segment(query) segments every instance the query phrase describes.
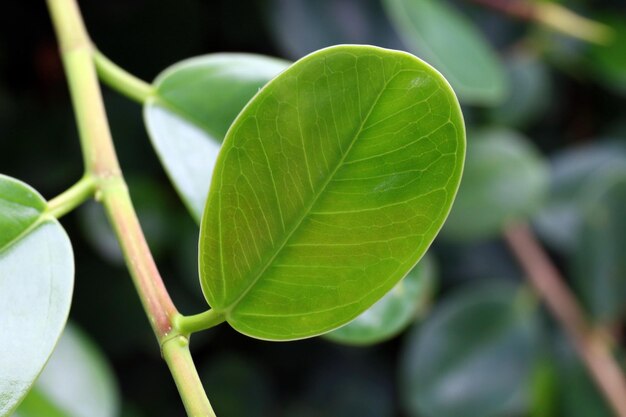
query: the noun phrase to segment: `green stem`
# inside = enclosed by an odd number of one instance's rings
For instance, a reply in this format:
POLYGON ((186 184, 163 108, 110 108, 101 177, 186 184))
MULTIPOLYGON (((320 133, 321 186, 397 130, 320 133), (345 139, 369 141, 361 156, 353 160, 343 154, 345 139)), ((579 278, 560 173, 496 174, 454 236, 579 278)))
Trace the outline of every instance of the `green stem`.
POLYGON ((78 182, 58 196, 50 200, 48 203, 47 213, 58 219, 70 212, 95 194, 96 187, 96 183, 91 175, 84 175, 78 182))
POLYGON ((190 316, 185 316, 179 315, 174 318, 174 327, 183 334, 189 334, 208 329, 225 322, 225 317, 222 313, 218 313, 214 310, 211 309, 202 313, 190 316))
POLYGON ((154 88, 149 84, 124 70, 105 56, 99 50, 94 50, 93 56, 97 71, 102 81, 110 87, 141 104, 154 94, 154 88))
POLYGON ((216 417, 200 381, 189 350, 189 343, 188 338, 179 335, 168 340, 162 345, 162 354, 173 376, 185 408, 189 417, 216 417))
POLYGON ((215 417, 198 376, 186 343, 174 343, 173 340, 181 340, 172 324, 173 318, 179 315, 164 285, 143 234, 118 163, 103 103, 94 61, 94 49, 87 34, 76 0, 47 0, 53 24, 57 34, 77 121, 87 176, 93 179, 97 199, 103 203, 121 246, 130 273, 144 308, 190 417, 215 417))

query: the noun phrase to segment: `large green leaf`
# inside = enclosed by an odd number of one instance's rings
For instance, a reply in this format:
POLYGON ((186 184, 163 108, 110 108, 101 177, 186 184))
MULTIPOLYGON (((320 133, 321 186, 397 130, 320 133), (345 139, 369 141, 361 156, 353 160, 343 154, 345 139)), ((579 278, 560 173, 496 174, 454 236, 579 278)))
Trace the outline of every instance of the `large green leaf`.
POLYGON ((527 294, 514 285, 493 282, 488 285, 473 284, 442 302, 423 325, 415 328, 408 338, 401 364, 402 397, 410 416, 435 417, 490 417, 510 415, 526 415, 522 411, 534 359, 538 333, 534 304, 527 294))
POLYGON ((62 335, 54 352, 33 388, 16 411, 13 417, 50 417, 54 416, 73 417, 117 417, 119 410, 119 400, 116 384, 112 373, 105 359, 95 346, 83 333, 73 326, 68 325, 62 335))
POLYGON ((154 94, 145 104, 144 117, 151 140, 169 176, 194 218, 199 222, 204 208, 212 171, 221 143, 231 123, 244 106, 262 86, 288 66, 288 62, 267 57, 247 54, 215 54, 185 60, 165 70, 154 82, 154 94))
POLYGON ((384 0, 391 19, 395 24, 402 38, 411 49, 438 69, 446 76, 457 93, 461 101, 470 103, 492 105, 504 100, 507 89, 507 82, 504 69, 495 52, 474 25, 461 14, 441 0, 384 0))
POLYGON ((548 168, 541 155, 531 142, 518 133, 504 129, 489 129, 469 134, 467 160, 461 188, 453 209, 442 232, 446 238, 463 241, 469 240, 490 238, 499 234, 507 222, 528 217, 539 208, 545 196, 548 185, 548 168))
POLYGON ((595 182, 591 183, 592 187, 585 193, 586 207, 582 214, 580 232, 581 238, 576 241, 570 259, 571 273, 577 292, 594 318, 609 324, 617 322, 626 312, 626 242, 626 160, 621 166, 614 166, 595 182))
POLYGON ((74 270, 72 248, 66 234, 57 221, 45 214, 46 202, 38 193, 25 184, 0 174, 0 336, 0 417, 10 415, 29 390, 50 356, 66 322, 72 295, 74 270))
POLYGON ((385 294, 414 266, 436 236, 451 206, 460 178, 465 150, 464 127, 458 102, 446 81, 428 65, 407 53, 366 46, 339 46, 325 49, 303 58, 263 88, 238 116, 228 133, 216 165, 201 229, 200 244, 200 273, 202 287, 210 306, 240 332, 259 338, 278 340, 303 338, 327 332, 355 318, 385 294))
POLYGON ((434 291, 436 274, 433 258, 425 256, 394 288, 375 304, 348 324, 325 335, 329 339, 337 342, 358 345, 365 345, 377 343, 387 340, 398 334, 408 327, 418 314, 424 314, 430 302, 434 291))

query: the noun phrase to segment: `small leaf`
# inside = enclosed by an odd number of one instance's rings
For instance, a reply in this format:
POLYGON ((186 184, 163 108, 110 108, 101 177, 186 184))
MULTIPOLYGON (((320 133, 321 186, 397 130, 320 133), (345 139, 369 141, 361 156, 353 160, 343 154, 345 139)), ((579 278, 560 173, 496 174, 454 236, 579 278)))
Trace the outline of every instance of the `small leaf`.
POLYGON ((626 306, 624 302, 626 298, 626 240, 626 160, 622 165, 613 167, 610 171, 604 171, 604 175, 594 182, 585 195, 586 206, 583 212, 580 233, 583 238, 577 240, 570 258, 571 273, 575 289, 591 314, 596 320, 611 324, 619 321, 626 312, 626 306))
POLYGON ((495 105, 504 99, 508 87, 504 69, 496 53, 472 22, 441 0, 384 0, 389 16, 394 23, 401 37, 413 52, 429 62, 446 76, 457 93, 461 101, 473 104, 495 105))
POLYGON ((238 113, 262 86, 288 66, 288 62, 263 56, 244 54, 215 54, 185 60, 165 70, 154 82, 155 90, 154 96, 147 101, 144 108, 144 117, 148 132, 157 153, 176 188, 196 221, 200 221, 209 187, 213 165, 226 132, 238 113))
POLYGON ((394 288, 375 304, 348 324, 325 335, 328 339, 345 344, 364 345, 379 343, 389 339, 400 333, 408 327, 418 314, 423 314, 431 301, 434 290, 436 277, 434 263, 431 257, 425 256, 394 288))
POLYGON ((462 184, 453 209, 442 232, 446 238, 462 241, 491 238, 498 235, 508 221, 526 218, 539 208, 544 198, 548 184, 548 169, 541 155, 528 140, 516 132, 503 129, 491 129, 470 134, 466 164, 462 184))
POLYGON ((119 401, 117 387, 111 370, 102 354, 88 338, 74 326, 68 325, 62 335, 54 352, 30 393, 26 397, 13 417, 48 417, 57 415, 67 417, 117 417, 119 409, 119 401))
POLYGON ((551 79, 547 66, 535 54, 520 51, 516 53, 509 55, 506 61, 506 66, 510 81, 510 90, 508 95, 501 105, 489 108, 488 115, 493 122, 501 125, 520 128, 530 125, 545 115, 553 96, 551 79))
POLYGON ((568 149, 557 154, 550 160, 550 189, 545 203, 539 212, 533 217, 533 223, 542 239, 556 249, 566 252, 571 252, 581 237, 580 230, 584 208, 587 203, 587 190, 593 191, 597 182, 601 182, 606 175, 610 176, 613 168, 626 166, 626 147, 618 142, 600 141, 595 144, 568 149))
POLYGON ((491 417, 509 415, 525 415, 519 410, 520 402, 524 403, 525 390, 530 378, 538 335, 534 306, 526 293, 513 285, 501 283, 488 285, 473 285, 448 298, 437 307, 423 325, 415 328, 408 338, 401 364, 402 397, 410 416, 437 417, 491 417))
POLYGON ((38 193, 25 184, 0 174, 0 274, 0 336, 0 392, 0 417, 8 416, 24 397, 39 374, 50 356, 67 320, 73 287, 74 268, 72 248, 67 235, 56 220, 45 215, 46 202, 38 193))
POLYGON ((347 323, 371 306, 407 274, 429 247, 450 209, 460 178, 465 149, 463 118, 451 88, 436 71, 410 54, 367 46, 340 46, 324 49, 303 58, 264 87, 236 119, 227 136, 217 162, 202 223, 200 241, 200 274, 202 287, 209 304, 238 331, 257 338, 283 340, 316 336, 347 323))

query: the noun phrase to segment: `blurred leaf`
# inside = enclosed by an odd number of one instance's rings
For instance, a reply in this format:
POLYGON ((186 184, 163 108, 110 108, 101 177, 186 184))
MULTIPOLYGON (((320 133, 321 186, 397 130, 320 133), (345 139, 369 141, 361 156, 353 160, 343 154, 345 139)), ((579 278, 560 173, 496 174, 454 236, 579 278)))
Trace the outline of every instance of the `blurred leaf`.
POLYGON ((552 417, 558 414, 557 410, 556 397, 558 385, 557 374, 553 361, 549 358, 541 358, 535 365, 531 379, 531 395, 529 417, 552 417))
POLYGON ((384 0, 391 19, 405 43, 422 58, 438 69, 447 78, 462 102, 474 104, 493 105, 500 103, 504 98, 508 87, 504 69, 495 51, 470 20, 441 0, 384 0))
POLYGON ((38 193, 26 184, 6 176, 0 175, 0 336, 0 416, 8 416, 24 397, 48 360, 65 325, 70 307, 74 278, 74 265, 72 247, 64 230, 56 220, 45 214, 46 202, 38 193))
POLYGON ((298 339, 323 334, 353 319, 380 299, 414 266, 427 249, 445 219, 460 179, 465 144, 462 117, 456 99, 444 79, 433 69, 410 54, 368 46, 338 46, 321 50, 299 61, 263 88, 240 114, 229 131, 217 162, 200 235, 200 276, 205 297, 215 312, 223 314, 234 329, 253 337, 276 340, 298 339))
POLYGON ((451 213, 442 231, 442 235, 449 239, 463 241, 481 239, 497 236, 508 221, 527 218, 539 208, 546 194, 548 183, 548 171, 542 156, 530 141, 515 131, 498 128, 469 133, 467 156, 462 183, 451 213))
POLYGON ((146 102, 144 109, 145 122, 154 147, 177 190, 196 221, 200 221, 209 187, 212 172, 222 140, 235 117, 260 88, 288 66, 288 62, 258 55, 242 54, 215 54, 188 59, 172 66, 159 75, 155 81, 155 95, 146 102))
POLYGON ((389 292, 375 304, 348 324, 323 336, 329 339, 341 343, 360 345, 365 345, 378 343, 390 339, 405 330, 418 315, 424 314, 431 301, 437 277, 433 258, 426 254, 415 267, 389 292))
POLYGON ((600 20, 613 29, 613 36, 609 44, 605 45, 594 45, 590 46, 588 60, 588 64, 599 82, 616 91, 626 94, 626 54, 624 51, 624 45, 626 45, 626 18, 624 18, 623 13, 617 13, 600 20))
POLYGON ((511 127, 522 128, 532 124, 543 116, 552 100, 552 86, 550 76, 547 68, 538 58, 531 53, 521 51, 508 56, 505 62, 510 82, 510 88, 505 101, 500 105, 488 109, 488 116, 495 123, 511 127))
POLYGON ((600 181, 595 181, 592 186, 585 195, 586 206, 583 214, 580 235, 570 259, 571 273, 577 293, 596 320, 612 323, 623 317, 626 307, 626 162, 620 166, 614 166, 610 175, 607 171, 600 181))
POLYGON ((411 416, 436 417, 486 417, 510 415, 520 411, 518 401, 524 400, 534 359, 538 333, 534 304, 519 287, 492 282, 478 286, 474 284, 456 293, 441 303, 423 325, 415 328, 409 335, 401 363, 402 391, 403 400, 411 416))
POLYGON ((119 402, 117 388, 112 373, 103 357, 90 340, 73 326, 68 325, 63 334, 54 353, 31 391, 19 407, 14 417, 92 417, 117 417, 119 409, 119 402))
POLYGON ((533 223, 542 239, 554 248, 568 252, 572 251, 581 237, 580 230, 582 219, 582 211, 587 199, 585 190, 594 189, 594 183, 602 178, 615 167, 626 166, 626 147, 618 143, 609 142, 605 141, 590 145, 567 149, 558 153, 551 158, 550 177, 550 188, 545 204, 533 219, 533 223))
POLYGON ((384 13, 380 0, 272 0, 267 8, 270 20, 270 28, 277 42, 286 55, 294 59, 298 59, 319 49, 338 44, 368 44, 397 49, 401 49, 401 43, 390 24, 384 13))
POLYGON ((609 408, 593 382, 584 366, 581 363, 573 349, 567 342, 564 337, 557 341, 553 362, 556 368, 557 373, 558 403, 558 415, 570 417, 614 417, 614 413, 609 408))
POLYGON ((272 399, 272 388, 269 379, 261 367, 250 358, 232 353, 228 353, 214 358, 209 366, 201 374, 206 390, 211 396, 213 406, 218 416, 239 417, 262 417, 271 415, 272 399))

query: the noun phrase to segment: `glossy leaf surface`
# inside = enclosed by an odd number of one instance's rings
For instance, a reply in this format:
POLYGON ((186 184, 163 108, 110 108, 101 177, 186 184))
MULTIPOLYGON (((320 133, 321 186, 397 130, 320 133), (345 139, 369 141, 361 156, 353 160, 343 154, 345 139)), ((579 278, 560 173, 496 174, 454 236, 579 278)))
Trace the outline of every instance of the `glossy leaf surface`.
POLYGON ((394 288, 375 304, 348 324, 323 336, 334 341, 347 344, 364 345, 378 343, 389 339, 406 329, 417 316, 425 313, 434 291, 436 274, 434 262, 431 257, 425 256, 394 288))
POLYGON ((455 294, 441 303, 423 325, 416 327, 409 337, 401 363, 404 403, 411 416, 436 417, 489 417, 509 415, 526 415, 518 409, 531 373, 538 333, 533 304, 526 293, 520 292, 517 286, 494 283, 477 286, 473 282, 470 287, 455 294))
POLYGON ((445 75, 457 93, 461 101, 470 103, 492 105, 504 99, 507 89, 507 85, 504 69, 495 52, 484 37, 472 23, 462 15, 444 2, 439 0, 384 0, 390 17, 395 24, 401 37, 411 50, 430 63, 445 75))
POLYGON ((507 221, 526 218, 536 211, 544 199, 548 185, 548 168, 541 155, 528 140, 516 132, 503 129, 491 129, 469 134, 467 158, 462 184, 453 209, 442 232, 446 238, 462 241, 488 238, 498 235, 507 221))
POLYGON ((288 66, 288 62, 267 57, 247 54, 215 54, 185 60, 165 70, 154 82, 155 90, 154 96, 147 101, 144 108, 144 117, 151 140, 170 178, 196 221, 200 220, 208 192, 212 171, 222 140, 235 117, 260 88, 288 66))
POLYGON ((30 393, 26 397, 13 417, 51 417, 55 416, 72 417, 117 417, 119 412, 119 400, 116 384, 112 373, 105 359, 89 339, 76 328, 68 325, 62 335, 54 352, 30 393))
POLYGON ((0 416, 8 416, 27 393, 50 356, 66 322, 72 296, 74 271, 72 248, 65 232, 56 220, 45 216, 46 202, 39 194, 26 184, 5 176, 0 176, 0 240, 4 244, 0 248, 0 334, 4 336, 0 340, 0 416))
POLYGON ((464 154, 464 128, 459 106, 448 84, 436 71, 410 54, 366 46, 340 46, 325 49, 303 58, 267 85, 242 111, 230 129, 217 162, 201 229, 200 244, 200 273, 202 287, 209 304, 240 332, 259 338, 278 340, 298 339, 324 333, 350 321, 371 306, 409 272, 430 245, 450 209, 460 179, 464 154))

